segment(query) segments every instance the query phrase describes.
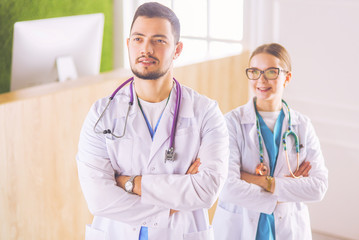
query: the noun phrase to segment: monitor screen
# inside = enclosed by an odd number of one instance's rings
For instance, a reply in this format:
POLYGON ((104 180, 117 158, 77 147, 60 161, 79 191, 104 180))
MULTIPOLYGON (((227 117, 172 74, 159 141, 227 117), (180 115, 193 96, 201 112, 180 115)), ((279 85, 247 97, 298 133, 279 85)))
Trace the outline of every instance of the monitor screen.
POLYGON ((104 20, 104 15, 100 13, 93 14, 54 18, 28 21, 16 22, 14 26, 14 32, 12 58, 11 81, 11 91, 42 84, 59 81, 64 81, 80 77, 94 75, 98 74, 100 69, 102 47, 104 20))

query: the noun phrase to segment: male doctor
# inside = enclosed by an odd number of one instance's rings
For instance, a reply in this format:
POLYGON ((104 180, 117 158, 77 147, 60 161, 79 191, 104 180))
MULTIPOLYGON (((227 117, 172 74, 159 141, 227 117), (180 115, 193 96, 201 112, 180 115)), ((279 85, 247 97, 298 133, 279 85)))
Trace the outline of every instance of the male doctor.
POLYGON ((191 239, 213 239, 213 234, 208 217, 208 210, 215 202, 227 176, 228 159, 229 155, 228 136, 224 118, 215 102, 187 87, 179 85, 173 77, 173 60, 180 55, 183 45, 179 42, 180 30, 179 20, 171 9, 157 3, 145 3, 138 8, 135 14, 127 43, 130 63, 134 78, 132 83, 120 89, 107 107, 108 97, 98 100, 92 107, 85 121, 81 132, 77 160, 80 183, 90 211, 94 215, 93 224, 86 226, 86 239, 127 240, 148 239, 152 240, 191 239), (171 153, 171 141, 174 148, 174 155, 164 153, 171 153), (131 104, 131 92, 133 100, 131 104))

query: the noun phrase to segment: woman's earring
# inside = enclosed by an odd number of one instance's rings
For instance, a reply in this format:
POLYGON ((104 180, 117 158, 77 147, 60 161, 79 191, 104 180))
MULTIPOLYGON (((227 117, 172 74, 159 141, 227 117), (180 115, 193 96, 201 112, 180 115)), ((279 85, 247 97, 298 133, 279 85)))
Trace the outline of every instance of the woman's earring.
POLYGON ((285 88, 288 82, 289 81, 285 81, 283 85, 284 87, 285 88))

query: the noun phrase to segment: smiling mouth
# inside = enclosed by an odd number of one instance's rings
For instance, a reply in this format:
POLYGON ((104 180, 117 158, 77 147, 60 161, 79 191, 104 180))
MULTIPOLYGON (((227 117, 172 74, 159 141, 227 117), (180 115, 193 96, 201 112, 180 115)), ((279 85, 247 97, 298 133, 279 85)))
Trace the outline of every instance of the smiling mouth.
POLYGON ((263 92, 267 91, 271 89, 270 87, 266 88, 258 88, 256 89, 260 91, 263 92))

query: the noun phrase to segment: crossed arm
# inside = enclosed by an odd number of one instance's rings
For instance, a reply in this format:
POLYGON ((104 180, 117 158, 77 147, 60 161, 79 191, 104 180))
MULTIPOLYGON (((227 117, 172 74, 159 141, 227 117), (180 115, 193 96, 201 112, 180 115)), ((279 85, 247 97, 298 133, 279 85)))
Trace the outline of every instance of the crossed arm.
MULTIPOLYGON (((134 177, 134 184, 133 193, 138 195, 141 196, 141 183, 142 177, 141 175, 134 177)), ((201 164, 201 163, 199 158, 197 158, 191 165, 187 171, 186 174, 195 174, 199 172, 199 167, 201 164)), ((125 189, 125 183, 129 180, 130 176, 122 175, 118 175, 120 176, 116 176, 116 180, 117 186, 122 187, 120 188, 125 189)), ((171 209, 170 211, 170 215, 179 211, 171 209)))
MULTIPOLYGON (((127 180, 129 176, 113 176, 117 172, 122 172, 113 162, 119 161, 116 153, 119 145, 123 143, 123 147, 134 143, 107 139, 102 135, 94 133, 93 128, 97 120, 100 111, 97 105, 93 108, 86 119, 81 132, 77 160, 80 184, 92 215, 105 217, 133 225, 142 224, 143 221, 154 223, 158 226, 167 227, 170 208, 182 211, 193 211, 208 208, 213 205, 224 183, 228 170, 228 135, 224 119, 217 105, 213 102, 209 102, 205 116, 201 116, 200 126, 196 125, 198 120, 194 121, 192 128, 185 128, 180 138, 185 141, 193 136, 200 137, 194 143, 186 147, 187 152, 184 156, 187 160, 188 167, 187 174, 182 170, 180 174, 174 174, 168 173, 141 175, 134 180, 135 194, 129 194, 121 188, 127 180), (202 162, 200 172, 196 166, 190 167, 189 161, 192 156, 198 156, 202 162)), ((136 153, 132 158, 142 157, 136 153)))
MULTIPOLYGON (((255 184, 272 193, 274 192, 275 188, 275 178, 274 178, 270 181, 272 181, 270 185, 268 185, 268 181, 266 177, 267 176, 262 176, 248 173, 244 171, 241 171, 241 179, 249 183, 255 184), (270 189, 267 187, 270 186, 270 189)), ((297 176, 307 177, 311 168, 310 162, 306 161, 304 161, 300 166, 298 170, 294 172, 294 175, 297 176)), ((290 174, 288 177, 292 177, 290 174)))

